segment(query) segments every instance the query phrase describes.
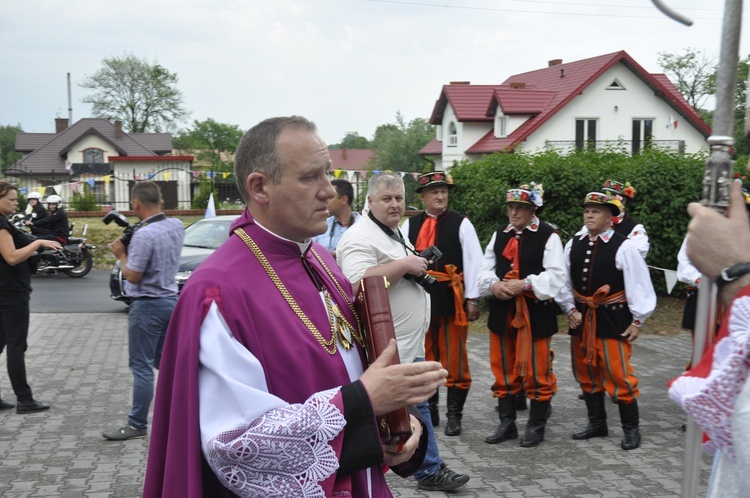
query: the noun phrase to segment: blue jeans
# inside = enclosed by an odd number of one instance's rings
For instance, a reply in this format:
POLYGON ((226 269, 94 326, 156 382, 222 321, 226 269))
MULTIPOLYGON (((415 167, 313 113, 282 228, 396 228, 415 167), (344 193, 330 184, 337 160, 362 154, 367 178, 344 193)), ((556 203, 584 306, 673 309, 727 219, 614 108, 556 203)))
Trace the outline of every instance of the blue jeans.
POLYGON ((177 296, 162 298, 138 298, 131 304, 128 318, 129 348, 129 366, 133 376, 133 399, 132 408, 128 416, 128 424, 138 429, 146 429, 148 422, 148 414, 154 391, 154 368, 158 368, 168 324, 171 315, 177 301, 177 296))
MULTIPOLYGON (((431 420, 428 401, 425 401, 417 405, 417 407, 421 414, 427 428, 428 434, 428 443, 427 450, 423 464, 418 472, 414 473, 413 476, 417 481, 423 480, 435 474, 440 470, 443 463, 442 459, 440 458, 438 446, 431 420)), ((415 358, 414 362, 421 362, 426 360, 422 357, 420 358, 415 358)))

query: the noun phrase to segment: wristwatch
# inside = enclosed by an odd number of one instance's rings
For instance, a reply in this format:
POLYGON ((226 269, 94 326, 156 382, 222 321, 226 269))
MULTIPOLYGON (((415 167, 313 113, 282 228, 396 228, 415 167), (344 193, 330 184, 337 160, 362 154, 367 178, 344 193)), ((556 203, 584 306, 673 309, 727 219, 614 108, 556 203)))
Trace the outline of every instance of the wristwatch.
POLYGON ((716 280, 717 287, 720 289, 725 285, 750 272, 750 263, 739 263, 722 270, 716 280))

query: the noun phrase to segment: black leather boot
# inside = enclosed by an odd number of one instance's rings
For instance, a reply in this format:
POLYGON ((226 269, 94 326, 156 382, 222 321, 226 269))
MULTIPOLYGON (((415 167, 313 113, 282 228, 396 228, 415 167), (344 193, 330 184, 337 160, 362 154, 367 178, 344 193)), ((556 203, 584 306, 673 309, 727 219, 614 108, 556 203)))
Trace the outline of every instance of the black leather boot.
POLYGON ((431 420, 433 427, 439 426, 439 391, 436 390, 435 394, 431 397, 428 400, 429 409, 431 420))
POLYGON ((604 392, 599 392, 592 394, 584 393, 584 399, 587 407, 588 417, 588 424, 584 429, 573 434, 572 438, 578 440, 584 440, 596 437, 604 437, 608 436, 608 429, 606 420, 607 416, 605 407, 604 392))
POLYGON ((463 407, 464 405, 469 391, 452 387, 447 389, 447 422, 445 430, 445 436, 458 436, 461 432, 461 423, 463 407))
POLYGON ((618 405, 624 436, 621 442, 621 448, 625 450, 631 450, 639 447, 641 439, 639 429, 639 413, 637 401, 633 401, 632 403, 628 404, 621 403, 618 405))
POLYGON ((502 398, 498 398, 498 413, 501 422, 496 429, 485 438, 485 442, 489 444, 497 444, 510 439, 518 439, 518 433, 516 423, 516 398, 512 396, 502 398))
POLYGON ((520 446, 525 447, 537 447, 544 439, 545 430, 551 403, 550 401, 541 401, 531 400, 529 412, 529 417, 524 435, 521 439, 520 446))

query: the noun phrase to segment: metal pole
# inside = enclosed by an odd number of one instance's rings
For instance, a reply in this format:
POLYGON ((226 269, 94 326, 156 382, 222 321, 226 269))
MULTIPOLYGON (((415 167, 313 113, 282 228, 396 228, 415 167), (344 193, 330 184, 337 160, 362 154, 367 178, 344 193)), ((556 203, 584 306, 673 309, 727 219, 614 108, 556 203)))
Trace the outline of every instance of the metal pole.
MULTIPOLYGON (((723 20, 720 59, 716 83, 716 108, 713 119, 712 134, 708 140, 711 152, 705 171, 701 203, 724 213, 729 205, 729 186, 732 180, 733 164, 730 154, 730 149, 734 142, 733 138, 735 94, 736 90, 742 13, 742 0, 726 0, 723 20)), ((692 361, 693 367, 699 363, 705 351, 713 342, 716 320, 717 296, 716 285, 703 274, 698 295, 692 361)), ((702 431, 689 415, 686 430, 685 448, 681 494, 681 498, 693 498, 698 496, 698 484, 700 479, 702 431)), ((655 5, 667 15, 685 24, 690 25, 685 19, 669 9, 658 0, 652 0, 655 5)))

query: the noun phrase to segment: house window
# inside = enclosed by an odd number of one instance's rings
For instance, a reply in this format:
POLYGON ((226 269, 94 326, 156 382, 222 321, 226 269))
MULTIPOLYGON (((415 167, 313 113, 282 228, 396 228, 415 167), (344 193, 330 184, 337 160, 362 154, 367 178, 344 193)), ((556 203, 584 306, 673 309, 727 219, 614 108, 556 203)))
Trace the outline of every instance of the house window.
POLYGON ((632 154, 635 155, 639 153, 643 149, 650 148, 653 140, 653 119, 634 119, 632 123, 632 154))
POLYGON ((91 164, 98 163, 100 164, 104 162, 103 154, 103 150, 96 148, 91 148, 83 150, 83 160, 84 164, 91 164))
POLYGON ((499 138, 506 137, 507 135, 507 116, 497 116, 495 123, 495 136, 499 138))
POLYGON ((588 150, 595 150, 596 143, 597 119, 576 119, 575 132, 575 141, 576 151, 583 151, 584 147, 588 150))
POLYGON ((452 146, 453 147, 457 146, 458 141, 457 136, 457 130, 456 126, 454 122, 449 123, 449 135, 448 146, 452 146))
POLYGON ((626 90, 624 86, 616 79, 614 79, 607 88, 607 90, 626 90))

